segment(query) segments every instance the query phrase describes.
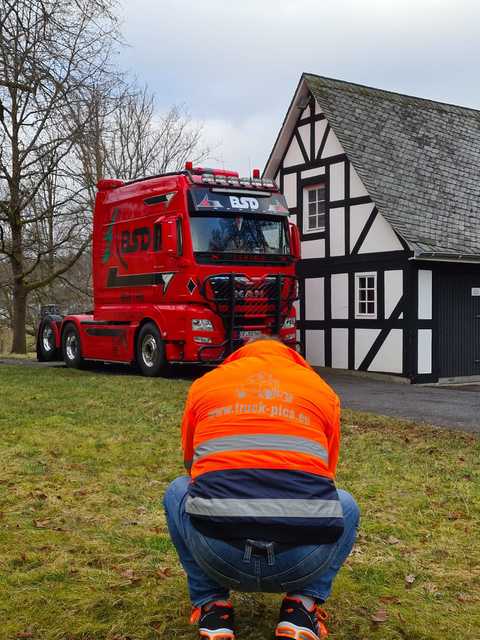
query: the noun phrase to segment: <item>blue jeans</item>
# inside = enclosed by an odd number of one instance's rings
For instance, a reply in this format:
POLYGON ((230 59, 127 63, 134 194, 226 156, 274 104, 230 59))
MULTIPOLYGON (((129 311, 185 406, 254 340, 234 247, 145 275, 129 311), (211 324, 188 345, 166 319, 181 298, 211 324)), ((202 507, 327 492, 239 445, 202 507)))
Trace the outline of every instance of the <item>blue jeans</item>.
POLYGON ((311 597, 318 601, 325 601, 330 594, 333 580, 348 556, 354 544, 359 520, 359 509, 353 497, 345 491, 337 490, 343 510, 345 530, 339 540, 333 544, 292 546, 279 543, 249 540, 241 541, 237 544, 204 536, 193 526, 185 509, 189 477, 179 477, 168 486, 164 498, 164 503, 169 531, 183 567, 187 574, 191 601, 194 606, 201 606, 213 600, 223 600, 228 598, 229 590, 243 591, 300 593, 311 597))

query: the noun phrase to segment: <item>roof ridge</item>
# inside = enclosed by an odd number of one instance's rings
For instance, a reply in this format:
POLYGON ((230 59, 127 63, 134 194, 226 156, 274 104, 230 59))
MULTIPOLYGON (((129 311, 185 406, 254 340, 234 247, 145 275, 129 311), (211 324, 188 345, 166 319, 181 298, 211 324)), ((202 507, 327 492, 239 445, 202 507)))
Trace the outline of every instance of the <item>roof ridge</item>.
POLYGON ((348 81, 306 72, 301 75, 308 81, 310 79, 315 80, 326 81, 335 85, 336 89, 340 89, 348 90, 361 89, 381 95, 386 98, 397 99, 401 98, 411 100, 419 103, 424 106, 440 107, 447 111, 451 109, 458 110, 463 112, 465 111, 474 115, 480 117, 480 108, 476 109, 475 108, 421 97, 379 88, 348 81))

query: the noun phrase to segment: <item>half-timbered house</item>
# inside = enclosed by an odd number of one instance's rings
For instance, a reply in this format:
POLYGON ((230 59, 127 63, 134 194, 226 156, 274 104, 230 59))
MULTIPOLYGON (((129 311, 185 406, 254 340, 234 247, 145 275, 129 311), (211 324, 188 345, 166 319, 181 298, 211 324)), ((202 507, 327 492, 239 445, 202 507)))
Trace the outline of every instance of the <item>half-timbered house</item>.
POLYGON ((264 176, 275 178, 286 196, 292 218, 299 226, 302 243, 302 259, 297 267, 300 281, 299 336, 308 357, 313 365, 396 374, 417 383, 480 375, 480 111, 412 97, 304 73, 300 81, 264 171, 264 176))

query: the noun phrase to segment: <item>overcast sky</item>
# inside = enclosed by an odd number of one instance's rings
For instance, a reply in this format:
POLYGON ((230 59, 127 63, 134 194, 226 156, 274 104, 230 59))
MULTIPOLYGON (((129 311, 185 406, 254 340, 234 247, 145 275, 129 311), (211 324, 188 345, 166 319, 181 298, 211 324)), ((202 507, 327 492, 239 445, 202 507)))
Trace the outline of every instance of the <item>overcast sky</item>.
POLYGON ((205 141, 215 148, 216 163, 248 174, 250 167, 263 168, 302 72, 308 72, 451 103, 480 108, 480 2, 476 0, 327 0, 122 0, 123 33, 129 46, 121 55, 121 64, 155 92, 160 110, 175 104, 185 104, 194 119, 203 123, 205 141))

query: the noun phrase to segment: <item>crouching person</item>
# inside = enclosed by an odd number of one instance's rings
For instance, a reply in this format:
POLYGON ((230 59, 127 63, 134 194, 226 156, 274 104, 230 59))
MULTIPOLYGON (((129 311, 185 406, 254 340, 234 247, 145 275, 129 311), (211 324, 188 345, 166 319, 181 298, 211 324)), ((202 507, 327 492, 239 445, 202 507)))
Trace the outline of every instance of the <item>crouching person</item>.
POLYGON ((221 366, 203 376, 192 385, 187 399, 182 426, 182 441, 185 464, 190 476, 177 478, 167 489, 164 500, 170 534, 188 578, 188 586, 193 607, 192 622, 198 622, 200 636, 208 640, 235 640, 233 608, 229 600, 229 590, 285 593, 274 637, 307 640, 317 640, 328 633, 325 626, 326 612, 320 607, 330 595, 333 580, 352 549, 359 520, 359 510, 352 496, 334 486, 334 478, 338 458, 340 411, 338 397, 301 356, 278 341, 265 339, 248 343, 228 357, 221 366))

